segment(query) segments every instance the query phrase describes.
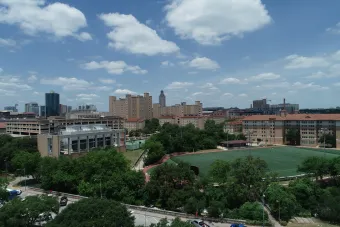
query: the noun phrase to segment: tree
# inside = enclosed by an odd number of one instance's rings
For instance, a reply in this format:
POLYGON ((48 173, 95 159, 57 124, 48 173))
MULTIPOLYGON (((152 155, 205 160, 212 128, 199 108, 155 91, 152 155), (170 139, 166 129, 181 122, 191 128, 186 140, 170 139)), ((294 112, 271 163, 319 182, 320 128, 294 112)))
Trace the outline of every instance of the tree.
POLYGON ((293 193, 296 199, 300 205, 304 210, 309 211, 313 214, 315 213, 318 206, 318 198, 321 193, 321 188, 313 181, 308 178, 301 178, 303 179, 298 179, 290 182, 289 185, 289 189, 291 193, 293 193))
MULTIPOLYGON (((247 220, 256 220, 258 221, 263 220, 263 207, 257 202, 252 202, 254 203, 248 202, 246 202, 240 207, 238 211, 239 217, 240 218, 247 220)), ((266 212, 265 215, 265 220, 268 220, 268 216, 266 212)))
POLYGON ((222 184, 227 182, 229 178, 230 174, 231 168, 230 164, 226 161, 220 160, 216 160, 210 167, 208 175, 211 178, 212 182, 222 184))
POLYGON ((329 161, 329 172, 331 176, 335 179, 337 184, 339 184, 340 183, 339 178, 340 180, 340 157, 336 157, 329 161))
POLYGON ((330 187, 325 189, 324 189, 320 195, 318 207, 317 212, 318 215, 321 219, 335 223, 339 223, 340 221, 340 215, 339 217, 340 209, 340 189, 337 187, 330 187))
POLYGON ((152 204, 156 204, 162 208, 172 210, 176 210, 184 205, 183 201, 186 201, 195 194, 194 189, 195 176, 189 165, 184 163, 180 163, 177 165, 165 163, 156 168, 151 174, 151 178, 146 186, 145 191, 145 201, 146 205, 152 204))
POLYGON ((267 163, 263 160, 249 156, 242 159, 237 159, 231 163, 231 168, 232 182, 234 185, 232 190, 239 188, 239 196, 244 197, 238 199, 241 201, 256 201, 260 197, 261 193, 266 186, 267 182, 262 180, 267 177, 267 172, 268 168, 267 163), (242 195, 242 193, 243 192, 246 194, 242 195))
POLYGON ((319 139, 318 142, 322 144, 324 144, 324 146, 331 145, 331 147, 336 147, 336 136, 331 134, 324 134, 326 135, 322 135, 319 139))
POLYGON ((55 219, 46 225, 48 227, 68 227, 72 226, 79 227, 77 226, 88 227, 96 226, 107 227, 134 227, 134 218, 124 205, 122 205, 119 203, 111 200, 90 198, 91 199, 83 199, 75 203, 68 205, 66 209, 61 212, 55 219))
POLYGON ((11 162, 12 162, 13 168, 17 169, 18 171, 17 173, 22 176, 26 175, 26 176, 30 175, 35 179, 39 179, 40 175, 39 167, 41 158, 39 153, 20 152, 15 154, 11 162))
POLYGON ((150 120, 146 120, 145 122, 145 126, 143 130, 144 133, 146 134, 150 134, 154 133, 160 129, 159 119, 153 118, 150 120))
POLYGON ((153 164, 159 161, 165 154, 163 147, 161 143, 151 139, 147 140, 143 147, 144 150, 147 150, 147 153, 144 159, 144 163, 146 166, 149 165, 153 164))
POLYGON ((297 146, 300 145, 300 131, 296 129, 288 129, 286 132, 285 137, 285 141, 288 142, 289 145, 293 145, 297 146))
POLYGON ((329 173, 329 162, 327 158, 321 157, 312 156, 305 159, 298 167, 298 171, 308 174, 313 174, 316 178, 317 180, 318 178, 322 179, 325 174, 329 173))
POLYGON ((6 190, 6 189, 8 185, 8 180, 3 178, 0 178, 0 201, 7 201, 9 196, 9 194, 6 190))
POLYGON ((295 215, 299 213, 298 203, 293 193, 291 193, 288 189, 281 185, 277 183, 272 183, 274 184, 269 185, 267 191, 266 189, 265 198, 266 202, 268 203, 271 209, 271 213, 278 219, 280 214, 280 219, 283 220, 287 221, 289 220, 295 215))
POLYGON ((52 212, 57 214, 59 210, 59 203, 55 197, 51 197, 44 195, 40 196, 27 196, 24 201, 18 198, 12 200, 7 203, 1 208, 0 217, 0 224, 5 227, 9 227, 13 226, 20 227, 29 227, 34 226, 38 219, 40 214, 49 214, 52 212))
POLYGON ((85 156, 75 159, 68 157, 61 157, 58 159, 47 157, 42 158, 39 170, 41 171, 41 187, 46 190, 54 190, 64 192, 79 194, 87 196, 101 197, 101 196, 123 202, 132 204, 141 203, 145 181, 143 173, 131 170, 128 162, 121 153, 118 152, 114 149, 110 147, 102 150, 94 150, 90 152, 85 156))
POLYGON ((3 170, 7 169, 8 171, 12 171, 16 170, 12 168, 11 164, 11 160, 17 152, 24 151, 31 153, 37 152, 38 154, 37 144, 37 140, 32 138, 14 138, 8 135, 4 134, 0 136, 0 169, 3 170))

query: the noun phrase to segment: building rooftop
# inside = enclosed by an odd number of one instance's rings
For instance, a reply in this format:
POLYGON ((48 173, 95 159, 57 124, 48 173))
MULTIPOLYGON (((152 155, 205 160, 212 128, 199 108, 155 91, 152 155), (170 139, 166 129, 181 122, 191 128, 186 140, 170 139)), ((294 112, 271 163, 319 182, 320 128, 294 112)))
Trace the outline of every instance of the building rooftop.
POLYGON ((95 132, 111 132, 112 130, 111 128, 106 126, 107 125, 99 124, 94 124, 92 125, 77 125, 67 126, 66 129, 62 130, 61 129, 61 134, 66 135, 79 134, 83 134, 95 132))
POLYGON ((313 121, 318 120, 322 121, 323 120, 340 120, 340 114, 289 114, 285 116, 273 115, 254 115, 245 117, 242 121, 261 121, 276 120, 281 121, 286 120, 298 121, 309 120, 313 121))

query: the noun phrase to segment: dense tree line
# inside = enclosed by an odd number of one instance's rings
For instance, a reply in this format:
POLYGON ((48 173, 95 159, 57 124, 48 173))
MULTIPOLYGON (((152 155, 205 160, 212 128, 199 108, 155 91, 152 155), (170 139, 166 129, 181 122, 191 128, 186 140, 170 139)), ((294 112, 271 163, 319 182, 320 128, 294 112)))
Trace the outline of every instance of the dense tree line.
POLYGON ((34 153, 38 153, 37 144, 37 140, 33 138, 26 137, 20 138, 15 138, 11 136, 6 134, 2 134, 1 136, 0 134, 0 170, 2 171, 6 171, 11 172, 15 171, 15 168, 11 165, 11 161, 14 156, 20 152, 34 153))
POLYGON ((50 227, 83 227, 87 226, 90 227, 94 226, 107 227, 134 227, 134 218, 124 205, 122 205, 115 201, 104 199, 97 199, 91 198, 89 199, 83 199, 75 203, 71 204, 56 217, 53 221, 50 222, 45 226, 50 227))
POLYGON ((14 226, 19 227, 30 227, 37 226, 43 217, 51 213, 58 214, 59 210, 59 204, 56 197, 50 197, 46 195, 40 196, 27 196, 24 201, 19 198, 14 199, 8 202, 2 207, 0 209, 0 227, 12 227, 14 226))
POLYGON ((151 164, 159 160, 165 153, 169 154, 177 152, 193 152, 206 149, 215 149, 219 142, 227 140, 244 140, 247 138, 242 134, 237 134, 239 135, 224 133, 224 124, 217 124, 212 120, 208 120, 205 124, 204 129, 201 130, 190 124, 183 127, 177 125, 166 123, 159 129, 159 133, 153 135, 150 139, 152 142, 145 144, 144 149, 149 149, 151 158, 147 159, 147 163, 151 164), (156 145, 160 148, 156 151, 155 148, 156 147, 155 143, 159 143, 163 146, 156 145))
POLYGON ((207 212, 208 216, 217 218, 224 217, 256 220, 262 223, 262 210, 257 201, 261 193, 270 182, 261 180, 267 176, 268 180, 271 176, 267 174, 267 166, 264 161, 249 156, 245 159, 238 159, 230 163, 223 161, 216 161, 212 166, 209 175, 204 178, 198 179, 187 163, 169 164, 166 163, 156 168, 151 174, 151 181, 146 185, 145 194, 145 201, 146 205, 155 205, 164 209, 186 212, 192 214, 200 214, 207 212))

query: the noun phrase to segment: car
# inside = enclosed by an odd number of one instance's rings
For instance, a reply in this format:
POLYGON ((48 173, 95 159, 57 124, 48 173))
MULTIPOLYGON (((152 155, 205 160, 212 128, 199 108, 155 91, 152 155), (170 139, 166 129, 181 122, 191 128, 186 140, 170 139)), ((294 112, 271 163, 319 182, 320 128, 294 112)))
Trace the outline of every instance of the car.
POLYGON ((66 196, 62 196, 60 200, 60 206, 66 206, 68 202, 68 198, 66 196))
POLYGON ((211 227, 205 223, 203 223, 205 222, 199 219, 192 219, 194 220, 189 220, 188 222, 196 227, 211 227))
POLYGON ((230 226, 231 227, 247 227, 243 224, 237 223, 235 223, 230 226))
POLYGON ((38 218, 37 221, 38 222, 46 222, 52 220, 53 218, 51 213, 41 213, 38 218))
POLYGON ((11 189, 7 188, 6 190, 12 195, 18 195, 22 194, 22 191, 20 189, 16 190, 17 189, 11 189))

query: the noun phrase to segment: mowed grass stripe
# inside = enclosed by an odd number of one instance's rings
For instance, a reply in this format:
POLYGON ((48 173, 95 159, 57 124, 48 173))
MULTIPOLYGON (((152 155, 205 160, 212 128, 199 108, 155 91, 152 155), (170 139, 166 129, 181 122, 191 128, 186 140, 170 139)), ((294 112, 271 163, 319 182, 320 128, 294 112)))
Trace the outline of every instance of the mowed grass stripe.
MULTIPOLYGON (((301 174, 297 172, 297 166, 306 158, 312 156, 324 156, 324 150, 320 149, 294 148, 296 147, 275 147, 273 148, 264 148, 252 149, 251 151, 247 149, 241 150, 235 150, 229 151, 187 155, 174 157, 172 162, 184 161, 200 168, 200 174, 207 174, 209 170, 211 164, 216 160, 223 160, 230 161, 248 156, 251 153, 252 156, 261 158, 267 162, 270 170, 279 174, 279 176, 291 176, 301 174)), ((329 150, 328 152, 326 149, 326 158, 332 158, 336 157, 340 155, 340 151, 329 150)))

